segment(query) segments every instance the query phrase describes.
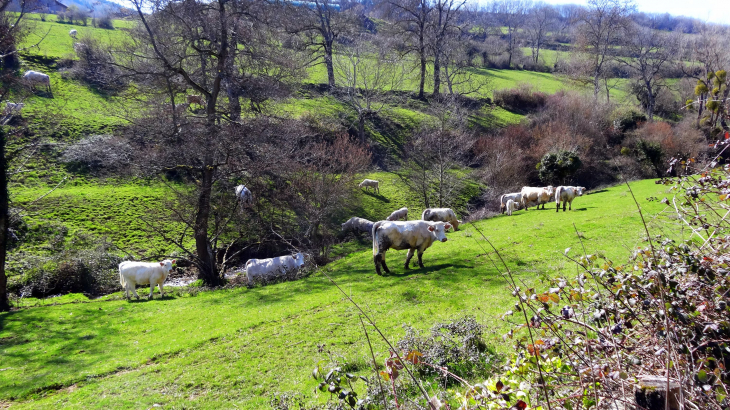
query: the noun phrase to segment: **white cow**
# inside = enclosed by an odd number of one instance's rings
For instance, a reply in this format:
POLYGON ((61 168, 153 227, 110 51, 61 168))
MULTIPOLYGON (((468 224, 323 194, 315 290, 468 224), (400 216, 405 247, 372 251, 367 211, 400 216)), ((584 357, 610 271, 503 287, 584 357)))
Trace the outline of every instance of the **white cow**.
POLYGON ((243 185, 238 185, 235 189, 235 193, 237 198, 241 201, 241 205, 248 205, 250 206, 253 202, 252 193, 248 188, 243 185))
POLYGON ((139 300, 139 296, 136 291, 136 285, 150 285, 150 290, 149 299, 153 299, 153 291, 156 285, 159 286, 161 297, 164 297, 163 290, 163 284, 168 276, 176 261, 174 260, 165 260, 161 262, 142 262, 126 261, 119 264, 120 283, 124 287, 126 298, 129 299, 129 291, 131 290, 135 297, 139 300))
POLYGON ((451 228, 450 223, 421 221, 378 221, 373 227, 373 251, 376 273, 381 276, 381 264, 386 273, 391 273, 385 262, 385 254, 388 249, 400 250, 409 249, 404 268, 409 270, 409 263, 415 251, 418 251, 418 264, 423 269, 422 256, 424 251, 436 241, 447 242, 445 231, 451 228))
POLYGON ((367 232, 368 236, 372 236, 372 228, 374 224, 373 222, 366 219, 361 218, 357 217, 352 217, 346 222, 341 225, 343 232, 352 231, 356 234, 363 232, 367 232))
POLYGON ((503 194, 500 198, 500 212, 505 214, 506 208, 507 210, 506 205, 508 200, 511 200, 517 204, 520 204, 522 195, 521 193, 511 193, 507 194, 503 194))
POLYGON ((518 209, 518 204, 514 201, 510 199, 507 202, 506 207, 506 211, 507 215, 511 216, 513 211, 519 210, 518 209))
POLYGON ((379 193, 379 181, 375 180, 367 179, 365 179, 357 186, 362 189, 364 186, 367 193, 368 188, 371 187, 375 190, 373 191, 379 193))
POLYGON ((396 221, 401 219, 406 220, 407 220, 408 209, 405 207, 404 207, 392 212, 386 219, 386 220, 391 221, 396 221))
POLYGON ((75 39, 77 36, 77 31, 76 29, 72 29, 69 31, 69 35, 73 38, 75 39))
POLYGON ((31 89, 34 90, 36 84, 41 84, 46 86, 48 92, 51 92, 50 81, 50 77, 46 74, 35 71, 30 70, 25 72, 23 76, 23 80, 30 85, 31 89))
POLYGON ((247 280, 250 284, 256 277, 269 277, 297 272, 305 263, 303 253, 297 253, 297 254, 265 259, 249 259, 245 266, 245 272, 247 280))
POLYGON ((565 213, 566 203, 570 204, 569 205, 569 210, 572 210, 572 203, 573 199, 577 196, 582 196, 586 188, 578 186, 560 186, 556 188, 555 196, 556 206, 556 212, 559 212, 561 201, 563 204, 563 210, 565 213))
POLYGON ((24 103, 18 103, 6 102, 6 104, 4 112, 5 115, 19 115, 21 110, 24 107, 24 103))
POLYGON ((521 192, 522 196, 521 200, 521 204, 526 211, 529 206, 535 205, 539 208, 541 204, 544 210, 544 205, 554 198, 555 189, 551 186, 543 187, 527 187, 523 187, 521 192))
POLYGON ((449 208, 428 208, 423 211, 421 219, 425 221, 436 221, 447 222, 453 227, 455 231, 458 231, 458 226, 463 222, 460 220, 458 220, 453 210, 449 208))

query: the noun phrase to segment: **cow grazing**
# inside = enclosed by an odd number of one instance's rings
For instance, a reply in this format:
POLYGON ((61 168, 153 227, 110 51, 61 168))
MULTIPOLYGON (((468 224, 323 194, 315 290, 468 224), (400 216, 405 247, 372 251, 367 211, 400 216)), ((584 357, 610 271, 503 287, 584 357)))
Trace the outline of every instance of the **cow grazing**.
POLYGON ((518 204, 522 203, 521 202, 521 197, 522 197, 521 193, 510 193, 508 194, 503 194, 500 198, 500 212, 503 213, 507 210, 506 205, 508 200, 511 200, 518 204))
POLYGON ((519 210, 518 209, 518 204, 514 201, 510 199, 510 200, 507 201, 506 207, 506 211, 507 215, 511 216, 513 211, 519 210))
POLYGON ((24 103, 18 103, 6 102, 6 105, 4 110, 4 114, 7 115, 19 115, 21 110, 24 106, 24 103))
POLYGON ((547 187, 523 187, 521 193, 522 194, 521 203, 522 207, 527 210, 529 206, 537 205, 538 210, 540 205, 542 205, 544 209, 546 203, 553 199, 555 191, 551 185, 547 187))
POLYGON ((386 219, 386 220, 391 221, 396 221, 402 219, 407 221, 408 209, 404 207, 392 212, 386 219))
POLYGON ((556 212, 559 212, 561 201, 563 205, 563 210, 565 213, 566 204, 567 202, 569 206, 569 210, 572 210, 572 202, 574 198, 578 196, 582 196, 586 188, 578 186, 560 186, 556 188, 555 196, 556 206, 556 212))
POLYGON ((198 95, 187 95, 186 100, 187 104, 191 105, 193 104, 197 104, 200 106, 205 107, 205 105, 204 101, 202 97, 198 95))
POLYGON ((176 261, 174 260, 165 260, 161 262, 151 262, 153 263, 142 262, 126 261, 119 264, 120 283, 124 287, 126 298, 129 299, 129 291, 131 291, 138 300, 139 296, 136 291, 136 285, 150 285, 150 290, 149 299, 153 299, 153 291, 156 285, 158 285, 162 297, 164 297, 163 290, 163 284, 168 276, 176 261))
POLYGON ((458 231, 458 227, 463 221, 458 220, 453 210, 449 208, 428 208, 423 211, 421 219, 425 221, 434 221, 447 222, 453 227, 455 231, 458 231))
POLYGON ((265 259, 249 259, 245 266, 245 272, 248 283, 250 283, 256 278, 267 278, 297 272, 305 263, 303 253, 297 253, 297 254, 265 259))
POLYGON ((75 39, 77 36, 77 31, 76 29, 72 29, 69 31, 69 35, 73 38, 75 39))
POLYGON ((248 188, 243 185, 238 185, 235 189, 235 193, 237 198, 241 201, 241 206, 247 205, 251 206, 253 202, 252 193, 248 188))
POLYGON ((375 193, 376 191, 379 195, 379 181, 375 180, 368 179, 364 179, 357 187, 361 188, 365 187, 366 193, 368 190, 368 188, 372 187, 375 193))
POLYGON ((385 254, 388 249, 400 250, 409 249, 404 267, 409 270, 409 264, 414 252, 418 251, 418 264, 423 269, 422 256, 424 251, 436 241, 447 242, 445 231, 451 228, 450 223, 422 221, 378 221, 373 227, 373 251, 376 273, 381 276, 381 264, 386 273, 390 273, 385 261, 385 254))
POLYGON ((23 79, 26 83, 30 85, 31 89, 34 90, 36 84, 45 85, 48 92, 51 92, 50 77, 46 74, 35 71, 29 70, 24 73, 23 79))
POLYGON ((353 231, 357 236, 362 232, 367 233, 371 238, 372 234, 372 230, 374 223, 366 219, 361 218, 357 217, 352 217, 346 222, 341 225, 343 232, 353 231))

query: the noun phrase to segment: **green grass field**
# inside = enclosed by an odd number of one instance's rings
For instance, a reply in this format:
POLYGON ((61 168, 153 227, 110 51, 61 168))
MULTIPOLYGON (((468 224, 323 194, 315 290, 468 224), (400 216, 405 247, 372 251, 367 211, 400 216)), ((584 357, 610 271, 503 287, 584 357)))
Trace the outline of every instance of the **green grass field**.
MULTIPOLYGON (((149 408, 155 404, 178 408, 263 408, 275 392, 295 391, 310 394, 317 383, 309 375, 315 364, 332 356, 356 373, 369 376, 368 351, 355 309, 320 271, 303 280, 261 287, 204 292, 194 296, 173 296, 152 301, 97 301, 31 308, 0 314, 0 350, 4 359, 0 376, 0 402, 20 408, 149 408)), ((477 231, 477 227, 491 240, 519 279, 532 283, 543 274, 572 274, 576 269, 562 254, 567 247, 569 256, 579 256, 584 245, 588 253, 601 253, 621 264, 633 248, 646 245, 639 214, 625 185, 601 190, 575 200, 573 211, 555 213, 554 209, 519 211, 512 217, 502 216, 463 226, 461 231, 448 234, 449 242, 437 243, 424 254, 425 269, 403 270, 405 251, 389 251, 387 260, 394 274, 382 278, 374 274, 370 242, 353 242, 351 254, 322 268, 373 317, 386 335, 394 341, 403 336, 403 323, 424 330, 439 320, 472 315, 490 328, 489 341, 499 351, 508 351, 498 335, 504 330, 497 318, 513 303, 500 273, 492 266, 495 255, 477 231), (582 244, 575 234, 573 223, 584 240, 582 244)), ((653 232, 682 236, 663 204, 646 198, 667 196, 666 188, 649 180, 631 184, 653 232)), ((373 341, 379 362, 388 352, 380 340, 373 341)))

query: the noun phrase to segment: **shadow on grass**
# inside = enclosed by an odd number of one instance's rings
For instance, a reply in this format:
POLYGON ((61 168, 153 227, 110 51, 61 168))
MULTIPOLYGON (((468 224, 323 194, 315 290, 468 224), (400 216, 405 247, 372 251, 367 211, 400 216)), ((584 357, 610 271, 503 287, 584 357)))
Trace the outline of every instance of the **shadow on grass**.
POLYGON ((387 198, 381 194, 379 192, 378 194, 367 191, 364 191, 363 193, 376 199, 382 201, 380 202, 390 203, 391 201, 387 198))
POLYGON ((601 193, 608 192, 608 190, 606 189, 601 189, 601 190, 590 192, 585 194, 588 195, 598 194, 601 193))

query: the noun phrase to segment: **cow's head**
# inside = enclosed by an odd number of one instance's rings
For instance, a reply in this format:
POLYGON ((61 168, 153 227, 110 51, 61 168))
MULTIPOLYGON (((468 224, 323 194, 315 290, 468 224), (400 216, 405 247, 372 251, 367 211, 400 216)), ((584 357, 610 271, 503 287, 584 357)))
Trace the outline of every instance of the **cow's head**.
POLYGON ((581 186, 577 187, 576 188, 576 195, 581 197, 586 189, 585 187, 579 187, 581 186))
POLYGON ((304 266, 305 262, 304 260, 304 256, 302 253, 298 253, 294 255, 292 255, 295 260, 297 267, 301 267, 304 266))
POLYGON ((159 262, 162 267, 166 270, 168 271, 171 270, 176 262, 176 260, 165 260, 161 262, 159 262))
POLYGON ((545 187, 547 194, 552 196, 555 192, 554 187, 552 186, 548 186, 546 187, 545 187))
POLYGON ((438 222, 428 226, 428 230, 433 233, 433 234, 438 241, 444 242, 448 241, 445 235, 446 230, 451 229, 452 225, 448 223, 438 222))

